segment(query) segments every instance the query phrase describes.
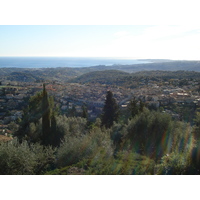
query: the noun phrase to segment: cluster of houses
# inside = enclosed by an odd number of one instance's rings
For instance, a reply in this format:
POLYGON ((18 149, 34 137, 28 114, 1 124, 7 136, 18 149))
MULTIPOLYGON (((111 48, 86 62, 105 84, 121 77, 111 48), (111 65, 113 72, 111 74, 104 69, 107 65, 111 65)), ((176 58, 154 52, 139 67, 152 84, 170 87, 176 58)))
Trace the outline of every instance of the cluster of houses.
MULTIPOLYGON (((139 100, 139 99, 143 101, 147 105, 152 108, 152 107, 156 109, 162 107, 163 112, 169 113, 173 118, 179 119, 179 120, 183 118, 183 109, 188 108, 186 109, 191 109, 191 107, 194 112, 200 105, 200 94, 198 90, 199 86, 199 82, 195 80, 194 81, 190 81, 190 84, 181 86, 179 84, 173 85, 168 82, 163 82, 163 84, 159 83, 160 84, 152 83, 141 86, 141 84, 138 88, 134 89, 134 97, 139 100), (182 109, 177 112, 175 108, 179 108, 182 109)), ((190 112, 191 116, 193 115, 190 112)))
MULTIPOLYGON (((54 101, 63 113, 66 113, 74 108, 76 109, 76 112, 80 114, 82 111, 82 106, 85 105, 87 106, 88 114, 90 118, 95 118, 101 113, 106 97, 106 93, 108 90, 112 91, 114 96, 116 100, 122 108, 126 108, 128 104, 132 98, 140 99, 147 104, 156 108, 170 104, 193 104, 200 105, 200 96, 196 89, 199 83, 194 81, 186 86, 174 86, 166 82, 159 82, 148 80, 150 81, 142 81, 138 83, 138 86, 133 89, 129 88, 115 86, 98 84, 89 84, 67 83, 62 83, 50 82, 46 83, 46 88, 49 94, 54 97, 54 101)), ((42 83, 30 82, 11 82, 10 80, 9 84, 6 82, 1 82, 0 89, 0 125, 6 125, 21 118, 23 114, 23 109, 26 105, 24 100, 42 90, 42 83)), ((0 126, 0 133, 2 131, 0 126)))
MULTIPOLYGON (((126 89, 113 86, 109 86, 97 84, 89 85, 83 85, 75 83, 59 84, 61 83, 52 83, 48 82, 50 83, 46 83, 46 88, 49 94, 54 97, 54 102, 60 109, 63 113, 67 113, 70 109, 75 108, 77 113, 82 113, 82 106, 86 104, 87 108, 89 117, 96 118, 101 111, 105 101, 106 93, 109 89, 113 92, 114 96, 119 103, 129 96, 130 89, 126 89)), ((8 124, 12 121, 16 121, 16 120, 21 118, 23 113, 22 109, 26 106, 25 99, 32 96, 38 92, 42 91, 42 83, 18 82, 11 82, 10 80, 9 84, 6 82, 1 84, 0 91, 0 124, 8 124)))
POLYGON ((87 106, 88 114, 88 116, 92 119, 97 117, 102 111, 103 106, 105 101, 107 91, 110 90, 112 91, 117 102, 121 103, 123 100, 130 96, 130 89, 121 88, 113 86, 109 86, 98 84, 84 84, 84 85, 76 83, 69 83, 58 90, 60 91, 58 93, 56 89, 56 94, 52 91, 48 92, 55 97, 54 98, 54 99, 57 104, 60 108, 63 113, 69 112, 67 111, 72 108, 75 107, 77 113, 81 113, 82 111, 82 107, 83 105, 87 106))

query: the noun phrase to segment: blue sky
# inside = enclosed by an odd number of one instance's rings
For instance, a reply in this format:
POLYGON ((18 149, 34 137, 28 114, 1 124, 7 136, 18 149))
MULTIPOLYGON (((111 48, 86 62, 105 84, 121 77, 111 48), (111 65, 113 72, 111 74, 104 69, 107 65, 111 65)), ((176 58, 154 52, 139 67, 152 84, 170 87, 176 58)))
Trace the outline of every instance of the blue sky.
POLYGON ((200 60, 200 26, 175 26, 159 25, 155 26, 133 25, 62 25, 64 26, 56 25, 46 25, 48 26, 40 25, 0 25, 0 56, 55 56, 78 57, 114 57, 141 58, 164 59, 173 59, 200 60))

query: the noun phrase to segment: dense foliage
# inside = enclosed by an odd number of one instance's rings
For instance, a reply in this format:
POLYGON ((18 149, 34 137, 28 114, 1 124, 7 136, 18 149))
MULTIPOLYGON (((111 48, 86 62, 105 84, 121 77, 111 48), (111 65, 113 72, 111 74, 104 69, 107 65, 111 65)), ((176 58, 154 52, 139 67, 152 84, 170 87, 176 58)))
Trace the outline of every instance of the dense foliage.
POLYGON ((101 119, 97 118, 95 122, 89 122, 85 114, 81 117, 69 117, 59 114, 56 110, 52 98, 49 98, 44 86, 43 91, 30 98, 29 105, 24 111, 24 116, 19 125, 19 129, 16 131, 14 140, 0 143, 0 174, 128 174, 199 174, 200 161, 199 153, 200 131, 200 115, 197 111, 193 126, 189 123, 173 119, 169 114, 161 112, 158 110, 150 110, 140 101, 133 99, 127 108, 127 112, 120 119, 120 113, 112 92, 108 91, 101 119))
POLYGON ((22 141, 24 142, 20 143, 16 140, 12 140, 11 142, 5 143, 1 143, 0 146, 0 174, 11 175, 34 175, 45 174, 43 173, 47 171, 52 169, 55 162, 55 148, 54 150, 50 147, 43 147, 42 145, 38 144, 33 144, 29 145, 26 141, 22 141))
POLYGON ((54 104, 53 98, 49 97, 45 88, 45 85, 43 85, 43 91, 30 98, 28 107, 24 110, 24 114, 21 122, 18 131, 16 131, 14 135, 18 138, 20 142, 24 139, 25 139, 31 143, 39 142, 44 145, 60 146, 59 145, 60 143, 62 138, 62 134, 57 134, 55 137, 56 131, 56 122, 55 118, 56 112, 57 112, 55 107, 54 104))
POLYGON ((141 71, 132 73, 128 73, 121 71, 122 69, 119 70, 108 70, 89 72, 82 75, 76 78, 72 79, 71 79, 67 82, 72 82, 84 84, 96 84, 94 83, 102 84, 132 88, 134 88, 138 87, 138 84, 142 81, 148 82, 150 79, 158 82, 165 81, 169 81, 172 85, 175 78, 180 80, 179 85, 179 86, 184 85, 188 85, 188 79, 195 79, 200 80, 200 73, 195 71, 182 71, 184 70, 177 71, 171 70, 173 71, 162 71, 158 69, 155 72, 154 70, 150 71, 141 71))

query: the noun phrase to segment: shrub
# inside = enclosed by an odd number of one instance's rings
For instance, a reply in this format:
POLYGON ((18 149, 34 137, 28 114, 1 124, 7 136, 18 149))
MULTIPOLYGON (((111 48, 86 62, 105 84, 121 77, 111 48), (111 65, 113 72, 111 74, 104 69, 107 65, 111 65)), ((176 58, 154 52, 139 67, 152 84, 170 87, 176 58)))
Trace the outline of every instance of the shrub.
POLYGON ((116 158, 110 157, 105 158, 104 154, 102 153, 98 159, 93 159, 88 165, 88 169, 86 172, 87 174, 104 175, 140 175, 153 174, 154 172, 154 168, 155 162, 147 157, 143 156, 140 155, 133 152, 127 152, 129 151, 122 152, 122 151, 117 154, 116 158))
POLYGON ((191 151, 195 144, 195 141, 192 133, 192 129, 190 125, 186 123, 178 121, 173 121, 169 115, 162 113, 154 111, 149 111, 147 110, 142 113, 138 115, 133 119, 128 122, 127 128, 127 134, 124 130, 123 132, 126 133, 122 138, 123 142, 123 149, 125 150, 129 149, 130 150, 134 149, 135 151, 144 155, 150 156, 151 158, 158 159, 162 157, 163 155, 176 151, 181 153, 185 151, 191 151))
POLYGON ((77 117, 67 117, 64 115, 60 115, 56 117, 57 126, 57 130, 58 134, 68 135, 75 136, 79 136, 86 133, 87 124, 87 120, 85 118, 77 117))
POLYGON ((26 141, 24 141, 20 144, 17 140, 14 139, 13 141, 6 143, 1 143, 0 146, 0 174, 13 175, 24 175, 39 174, 43 174, 55 161, 54 150, 50 147, 44 147, 38 144, 31 144, 30 147, 26 141))
POLYGON ((188 157, 184 154, 176 153, 171 153, 171 154, 163 156, 161 160, 161 164, 157 165, 155 168, 155 172, 156 174, 169 175, 180 175, 187 174, 187 170, 190 164, 188 157))
POLYGON ((100 128, 96 128, 96 129, 91 130, 91 132, 87 134, 79 136, 78 137, 69 135, 70 136, 65 136, 65 138, 63 142, 58 150, 57 155, 57 166, 59 167, 63 167, 69 165, 71 165, 80 161, 83 159, 89 159, 98 158, 100 153, 100 152, 104 151, 107 157, 112 156, 113 152, 112 143, 108 132, 102 132, 100 128))

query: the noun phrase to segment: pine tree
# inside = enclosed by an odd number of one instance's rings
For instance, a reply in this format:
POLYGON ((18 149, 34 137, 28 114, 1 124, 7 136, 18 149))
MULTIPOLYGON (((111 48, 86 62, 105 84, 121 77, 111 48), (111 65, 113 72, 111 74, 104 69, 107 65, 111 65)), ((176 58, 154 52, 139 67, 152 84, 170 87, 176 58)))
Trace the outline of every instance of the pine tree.
POLYGON ((119 114, 119 108, 114 97, 113 98, 113 93, 110 91, 108 91, 106 97, 105 103, 103 109, 102 117, 101 118, 102 122, 102 126, 106 126, 104 127, 109 128, 113 125, 113 122, 118 120, 119 114))

